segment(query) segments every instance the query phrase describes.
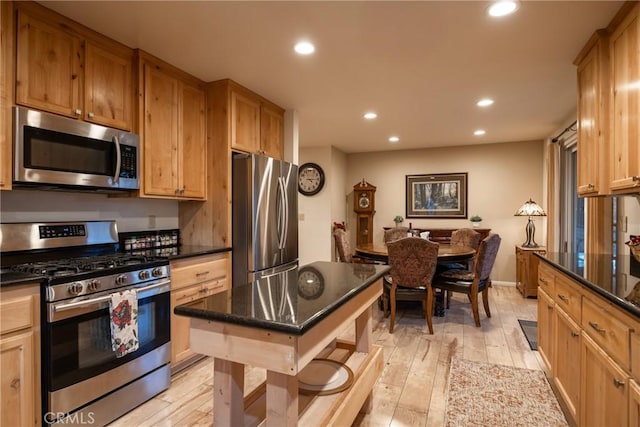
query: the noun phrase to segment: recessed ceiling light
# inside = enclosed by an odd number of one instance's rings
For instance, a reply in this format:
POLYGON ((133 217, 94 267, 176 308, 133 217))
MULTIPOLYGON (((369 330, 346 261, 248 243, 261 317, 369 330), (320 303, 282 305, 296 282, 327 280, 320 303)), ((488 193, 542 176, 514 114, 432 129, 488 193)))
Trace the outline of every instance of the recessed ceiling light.
POLYGON ((392 136, 388 138, 389 142, 394 143, 398 142, 399 141, 399 137, 395 136, 392 136))
POLYGON ((474 131, 474 135, 479 136, 485 135, 486 133, 486 131, 481 129, 474 131))
POLYGON ((294 46, 294 50, 299 54, 303 55, 307 55, 312 54, 315 50, 315 48, 313 44, 307 41, 301 41, 303 42, 299 42, 294 46))
POLYGON ((515 12, 518 7, 518 2, 511 0, 501 0, 497 1, 490 6, 488 10, 488 14, 493 17, 500 17, 508 15, 515 12))
POLYGON ((486 107, 491 105, 495 102, 493 100, 488 98, 483 98, 485 99, 482 99, 477 102, 477 106, 482 107, 486 107))
POLYGON ((372 120, 376 118, 377 118, 377 114, 374 112, 367 112, 362 116, 366 119, 368 120, 372 120))

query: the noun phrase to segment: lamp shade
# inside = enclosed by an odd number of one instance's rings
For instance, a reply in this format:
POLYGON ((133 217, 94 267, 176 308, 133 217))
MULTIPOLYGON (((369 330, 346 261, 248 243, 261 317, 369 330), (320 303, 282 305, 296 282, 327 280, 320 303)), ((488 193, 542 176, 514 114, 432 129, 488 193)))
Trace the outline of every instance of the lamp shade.
POLYGON ((516 212, 513 216, 546 216, 546 214, 542 208, 534 201, 530 199, 522 205, 516 212))

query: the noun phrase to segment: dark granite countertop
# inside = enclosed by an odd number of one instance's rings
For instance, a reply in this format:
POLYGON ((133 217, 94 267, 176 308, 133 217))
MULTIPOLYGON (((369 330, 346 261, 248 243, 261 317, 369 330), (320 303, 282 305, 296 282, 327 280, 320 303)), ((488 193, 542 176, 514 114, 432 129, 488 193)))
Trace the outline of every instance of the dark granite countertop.
POLYGON ((593 291, 616 305, 630 314, 640 318, 640 278, 628 274, 630 263, 634 262, 629 255, 614 258, 611 254, 588 254, 584 258, 568 253, 551 253, 544 255, 536 253, 533 254, 553 266, 593 291))
POLYGON ((297 335, 301 335, 361 291, 365 289, 389 270, 389 266, 369 264, 326 262, 314 262, 279 276, 264 278, 211 296, 197 302, 177 306, 174 310, 176 314, 208 320, 212 320, 276 331, 297 335))
POLYGON ((31 273, 17 272, 6 269, 2 269, 0 272, 0 286, 3 287, 28 283, 37 283, 43 281, 43 277, 39 275, 35 275, 31 273))

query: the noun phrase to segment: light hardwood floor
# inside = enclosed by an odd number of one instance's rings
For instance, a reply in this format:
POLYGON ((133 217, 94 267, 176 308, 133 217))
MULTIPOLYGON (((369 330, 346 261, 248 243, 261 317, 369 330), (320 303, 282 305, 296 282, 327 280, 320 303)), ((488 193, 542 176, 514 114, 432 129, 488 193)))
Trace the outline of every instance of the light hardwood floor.
MULTIPOLYGON (((537 352, 531 351, 517 320, 536 320, 536 299, 524 299, 514 287, 494 285, 490 290, 491 319, 486 318, 480 303, 481 328, 475 328, 467 296, 455 294, 445 317, 434 317, 434 335, 429 334, 419 305, 405 305, 398 311, 394 334, 388 333, 388 321, 375 306, 373 333, 375 343, 384 347, 385 367, 373 391, 373 408, 371 413, 359 416, 353 426, 440 426, 444 425, 446 392, 450 361, 453 356, 466 359, 539 370, 544 369, 537 352)), ((206 359, 173 376, 170 389, 164 392, 112 423, 111 427, 154 426, 211 426, 213 408, 212 393, 213 362, 206 359)), ((249 391, 266 379, 263 370, 246 368, 245 391, 249 391)), ((342 338, 352 339, 353 331, 351 327, 343 332, 342 338)))

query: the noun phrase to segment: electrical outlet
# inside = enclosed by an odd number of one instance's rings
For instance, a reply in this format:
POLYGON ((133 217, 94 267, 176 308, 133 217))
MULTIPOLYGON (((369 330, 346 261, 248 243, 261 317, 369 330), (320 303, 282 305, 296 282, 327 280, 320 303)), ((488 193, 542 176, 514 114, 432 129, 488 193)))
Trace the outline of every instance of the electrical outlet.
POLYGON ((299 213, 298 216, 298 220, 300 221, 304 221, 305 217, 304 213, 299 213))

